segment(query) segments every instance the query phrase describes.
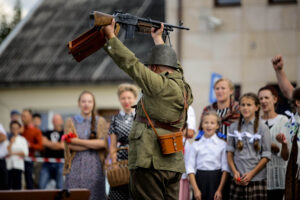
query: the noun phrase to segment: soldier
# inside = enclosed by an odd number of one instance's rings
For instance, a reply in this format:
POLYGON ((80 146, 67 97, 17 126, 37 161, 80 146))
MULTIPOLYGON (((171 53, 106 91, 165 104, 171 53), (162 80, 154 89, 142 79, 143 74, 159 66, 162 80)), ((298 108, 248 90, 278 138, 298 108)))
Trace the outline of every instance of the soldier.
MULTIPOLYGON (((110 55, 117 65, 133 79, 142 90, 143 94, 142 100, 146 111, 154 124, 157 131, 158 135, 163 135, 168 133, 177 131, 184 126, 186 118, 184 96, 186 96, 187 104, 190 105, 193 100, 192 92, 188 84, 184 80, 182 67, 178 64, 175 51, 170 47, 164 44, 162 39, 163 25, 157 30, 152 29, 151 34, 156 46, 152 47, 150 58, 147 64, 148 68, 138 60, 132 52, 123 45, 114 33, 115 21, 113 20, 111 25, 105 26, 104 30, 107 40, 108 40, 104 47, 106 52, 110 55)), ((137 105, 136 112, 136 117, 131 131, 129 137, 129 158, 130 180, 130 188, 133 199, 178 199, 179 183, 182 174, 185 170, 183 155, 182 151, 167 155, 162 154, 158 140, 147 120, 140 100, 137 105)))

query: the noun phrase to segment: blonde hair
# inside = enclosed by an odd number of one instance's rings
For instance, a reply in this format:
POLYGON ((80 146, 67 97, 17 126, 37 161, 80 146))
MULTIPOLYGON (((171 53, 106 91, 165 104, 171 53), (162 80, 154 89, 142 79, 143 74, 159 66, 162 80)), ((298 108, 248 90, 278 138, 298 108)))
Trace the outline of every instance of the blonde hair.
POLYGON ((201 125, 201 129, 202 129, 202 125, 204 121, 204 119, 206 116, 210 116, 211 115, 216 117, 217 119, 218 129, 216 130, 217 132, 220 131, 221 126, 222 124, 221 119, 218 115, 216 111, 212 110, 209 111, 204 113, 201 120, 200 125, 201 125))
POLYGON ((120 84, 118 87, 117 93, 119 98, 121 94, 126 91, 132 92, 136 99, 138 96, 138 89, 135 85, 127 83, 122 83, 124 84, 120 84))
POLYGON ((217 84, 223 81, 227 82, 229 87, 231 91, 234 91, 234 85, 230 79, 225 78, 221 78, 217 80, 214 84, 214 88, 215 88, 217 84))

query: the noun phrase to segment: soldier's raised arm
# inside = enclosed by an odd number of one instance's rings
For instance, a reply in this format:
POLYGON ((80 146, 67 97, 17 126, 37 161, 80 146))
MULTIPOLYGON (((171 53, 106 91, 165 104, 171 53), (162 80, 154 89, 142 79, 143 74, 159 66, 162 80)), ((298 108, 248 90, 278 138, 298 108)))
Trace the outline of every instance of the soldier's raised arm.
POLYGON ((288 79, 285 72, 284 72, 283 68, 284 64, 283 59, 281 55, 278 55, 273 58, 272 59, 271 61, 273 65, 273 67, 275 71, 277 79, 280 89, 286 98, 291 99, 294 88, 291 83, 288 79))
POLYGON ((162 22, 161 25, 160 29, 158 29, 152 28, 151 31, 151 35, 156 46, 157 45, 164 44, 163 38, 162 37, 164 26, 164 25, 162 22))
MULTIPOLYGON (((166 77, 160 74, 156 73, 152 71, 142 63, 138 59, 133 52, 132 52, 116 37, 114 33, 115 26, 115 22, 113 19, 112 24, 104 26, 104 32, 108 41, 107 42, 104 47, 105 50, 119 67, 129 75, 136 82, 139 87, 141 87, 144 93, 151 96, 155 95, 161 92, 161 90, 167 86, 168 81, 166 81, 166 77)), ((162 27, 153 34, 153 38, 157 44, 156 46, 161 45, 159 46, 164 46, 163 44, 159 44, 162 42, 162 38, 161 38, 163 27, 162 27)), ((175 57, 175 65, 177 59, 175 57)), ((173 57, 169 59, 174 59, 173 57)))

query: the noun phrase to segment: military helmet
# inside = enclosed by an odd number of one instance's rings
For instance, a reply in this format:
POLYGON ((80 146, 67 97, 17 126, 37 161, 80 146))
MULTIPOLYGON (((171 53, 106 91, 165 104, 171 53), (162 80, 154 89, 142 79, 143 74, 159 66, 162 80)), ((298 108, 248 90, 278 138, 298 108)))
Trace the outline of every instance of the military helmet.
POLYGON ((159 45, 157 45, 152 48, 151 51, 150 55, 147 62, 146 61, 145 65, 161 65, 166 66, 177 69, 179 68, 177 64, 177 57, 175 52, 174 49, 167 45, 163 44, 159 45))

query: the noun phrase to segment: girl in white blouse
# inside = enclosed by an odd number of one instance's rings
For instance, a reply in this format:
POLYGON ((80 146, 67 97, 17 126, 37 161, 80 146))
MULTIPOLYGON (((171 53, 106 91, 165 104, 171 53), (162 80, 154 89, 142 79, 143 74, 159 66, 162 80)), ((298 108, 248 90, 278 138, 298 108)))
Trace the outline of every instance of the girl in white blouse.
POLYGON ((189 175, 190 182, 192 186, 194 194, 194 199, 199 200, 211 200, 213 199, 218 200, 222 200, 222 190, 224 186, 228 170, 229 172, 226 155, 226 142, 218 137, 216 134, 220 126, 220 121, 218 116, 215 111, 210 111, 207 113, 205 113, 202 119, 201 125, 204 132, 204 135, 193 143, 188 156, 188 162, 186 166, 186 170, 189 175))
POLYGON ((8 156, 6 159, 7 168, 8 172, 9 180, 9 189, 21 189, 21 179, 22 171, 24 171, 24 157, 29 155, 28 154, 28 145, 26 140, 24 137, 20 135, 21 129, 21 124, 17 121, 12 121, 10 124, 11 134, 12 132, 12 137, 7 147, 8 152, 8 156))

